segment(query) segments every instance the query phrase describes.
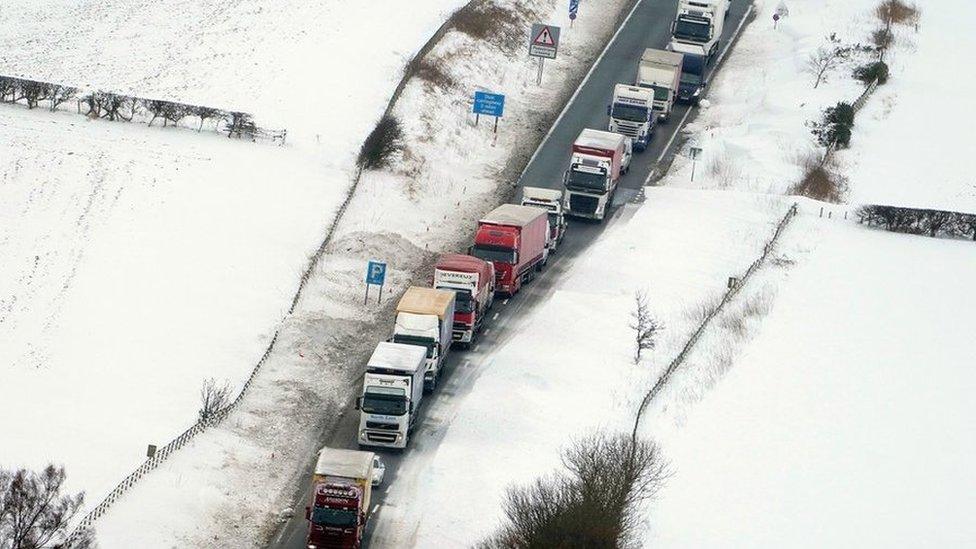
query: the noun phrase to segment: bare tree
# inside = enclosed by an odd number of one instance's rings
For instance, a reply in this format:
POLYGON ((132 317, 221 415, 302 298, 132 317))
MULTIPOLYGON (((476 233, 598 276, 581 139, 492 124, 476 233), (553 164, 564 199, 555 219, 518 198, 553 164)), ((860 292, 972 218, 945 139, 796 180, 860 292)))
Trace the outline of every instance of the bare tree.
POLYGON ((216 381, 212 378, 209 378, 204 381, 200 391, 201 401, 201 407, 199 411, 199 420, 202 422, 208 422, 214 418, 215 414, 226 407, 229 403, 230 386, 226 381, 223 385, 218 386, 216 381))
POLYGON ((635 349, 634 364, 639 363, 644 350, 649 349, 653 349, 655 345, 654 339, 658 330, 660 329, 660 324, 650 315, 648 299, 645 291, 639 289, 635 294, 635 310, 631 313, 632 323, 628 326, 634 331, 635 343, 635 349))
POLYGON ((235 134, 239 137, 250 136, 252 139, 257 129, 251 114, 240 112, 230 112, 225 115, 226 129, 229 138, 234 136, 235 134))
POLYGON ((55 111, 63 103, 73 98, 78 92, 77 88, 69 86, 57 84, 52 84, 50 93, 48 99, 51 101, 50 110, 55 111))
POLYGON ((14 101, 16 96, 19 80, 15 78, 3 76, 0 76, 0 101, 7 102, 7 96, 10 95, 10 102, 14 101))
MULTIPOLYGON (((143 99, 141 101, 144 109, 152 114, 152 117, 148 124, 150 127, 156 119, 164 116, 164 112, 167 102, 161 100, 143 99)), ((165 125, 165 118, 164 123, 165 125)))
POLYGON ((653 496, 669 474, 657 446, 652 442, 622 434, 598 433, 574 442, 562 455, 565 473, 544 477, 525 487, 513 487, 508 490, 504 510, 507 521, 495 534, 479 545, 485 549, 553 547, 611 549, 634 544, 641 523, 639 514, 642 503, 653 496))
POLYGON ((191 113, 191 109, 186 105, 180 103, 170 102, 164 102, 162 113, 164 117, 164 126, 166 125, 166 121, 172 122, 174 126, 178 125, 180 121, 191 113))
POLYGON ((819 84, 827 80, 828 73, 838 66, 841 62, 849 57, 852 49, 851 46, 845 45, 836 36, 836 34, 831 34, 828 38, 828 45, 820 47, 808 58, 805 69, 810 74, 815 75, 814 89, 818 88, 819 84))
POLYGON ((198 128, 198 132, 201 131, 206 120, 220 118, 224 116, 224 113, 218 109, 204 106, 196 106, 192 108, 192 114, 196 116, 200 119, 200 124, 198 128))
POLYGON ((47 83, 43 82, 28 80, 21 80, 19 88, 20 90, 20 97, 14 100, 25 99, 29 109, 33 109, 37 107, 39 102, 48 98, 51 91, 51 85, 47 83))
MULTIPOLYGON (((61 489, 66 477, 64 469, 49 465, 40 473, 21 469, 14 472, 0 470, 0 549, 40 549, 56 547, 65 541, 69 524, 84 503, 84 494, 61 495, 61 489)), ((73 540, 72 548, 88 548, 92 542, 91 535, 87 534, 73 540)))

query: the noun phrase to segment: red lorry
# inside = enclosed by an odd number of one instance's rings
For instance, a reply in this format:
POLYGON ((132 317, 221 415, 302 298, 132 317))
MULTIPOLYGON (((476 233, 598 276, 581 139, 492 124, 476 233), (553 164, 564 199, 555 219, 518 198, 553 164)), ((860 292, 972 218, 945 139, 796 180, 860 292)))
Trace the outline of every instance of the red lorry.
POLYGON ((435 289, 457 292, 453 321, 453 342, 468 346, 474 341, 476 333, 482 328, 488 310, 493 304, 495 288, 495 271, 492 263, 472 256, 457 254, 447 254, 440 257, 436 263, 432 284, 435 289))
POLYGON ((476 233, 474 245, 471 249, 471 255, 493 263, 496 277, 496 292, 511 296, 518 292, 522 284, 530 280, 536 270, 541 270, 547 259, 548 250, 546 244, 549 231, 547 212, 539 208, 504 203, 481 219, 476 233))

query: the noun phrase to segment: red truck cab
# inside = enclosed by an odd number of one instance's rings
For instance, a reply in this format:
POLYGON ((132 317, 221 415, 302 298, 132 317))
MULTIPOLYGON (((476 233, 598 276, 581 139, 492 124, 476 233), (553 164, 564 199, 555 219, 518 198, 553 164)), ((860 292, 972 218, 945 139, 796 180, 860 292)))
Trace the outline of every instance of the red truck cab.
POLYGON ((496 292, 511 296, 518 292, 522 284, 532 278, 536 270, 540 270, 547 257, 547 243, 549 232, 547 212, 543 209, 527 206, 504 204, 488 214, 479 222, 474 245, 471 249, 471 255, 493 263, 496 277, 496 292))
POLYGON ((366 516, 361 510, 363 503, 363 492, 360 486, 353 485, 331 484, 318 484, 315 488, 312 506, 306 510, 309 527, 306 543, 308 549, 320 549, 324 548, 335 549, 357 549, 361 547, 362 535, 365 528, 366 516))
POLYGON ((453 254, 445 254, 440 257, 435 265, 432 286, 436 289, 456 292, 456 298, 453 322, 453 341, 464 346, 472 344, 477 334, 483 326, 488 312, 493 303, 496 279, 493 263, 469 255, 453 254))

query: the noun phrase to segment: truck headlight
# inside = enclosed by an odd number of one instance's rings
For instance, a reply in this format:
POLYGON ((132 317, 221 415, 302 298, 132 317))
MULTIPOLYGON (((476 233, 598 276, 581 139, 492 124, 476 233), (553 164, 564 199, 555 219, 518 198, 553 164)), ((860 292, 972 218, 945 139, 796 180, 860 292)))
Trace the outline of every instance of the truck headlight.
POLYGON ((701 89, 697 89, 694 93, 694 94, 692 95, 696 97, 700 95, 701 91, 701 89))

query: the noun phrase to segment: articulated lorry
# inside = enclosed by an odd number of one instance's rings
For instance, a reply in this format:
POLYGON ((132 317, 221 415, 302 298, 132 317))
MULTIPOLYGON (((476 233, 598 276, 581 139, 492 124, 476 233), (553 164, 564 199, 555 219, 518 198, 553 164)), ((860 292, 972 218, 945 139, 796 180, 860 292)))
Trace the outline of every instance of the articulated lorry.
POLYGON ((360 446, 374 446, 394 448, 406 448, 410 434, 418 416, 423 397, 428 353, 425 347, 411 344, 380 342, 368 361, 361 395, 355 404, 360 413, 360 422, 358 440, 360 446))
POLYGON ((311 500, 306 509, 306 518, 310 523, 305 545, 310 549, 329 548, 360 549, 369 513, 375 454, 371 452, 328 448, 323 448, 319 453, 312 480, 311 500))
POLYGON ((616 84, 614 90, 612 104, 607 108, 610 119, 608 128, 610 132, 627 136, 632 139, 634 149, 638 151, 646 150, 652 137, 657 117, 653 114, 654 100, 654 90, 623 84, 616 84))
MULTIPOLYGON (((679 0, 676 17, 671 26, 672 34, 671 44, 688 44, 700 47, 706 59, 706 64, 718 54, 725 19, 728 14, 730 0, 679 0)), ((668 48, 674 51, 684 51, 677 48, 668 48)))
POLYGON ((565 191, 564 206, 569 215, 592 219, 603 220, 610 209, 619 178, 622 172, 625 159, 627 137, 619 134, 590 129, 584 129, 573 144, 570 166, 564 177, 565 191))
POLYGON ((545 209, 548 215, 549 229, 549 237, 547 241, 547 246, 551 255, 563 240, 568 225, 565 215, 562 190, 532 187, 523 187, 521 203, 524 206, 530 206, 545 209))
POLYGON ((515 295, 524 283, 532 279, 536 271, 541 270, 548 257, 547 243, 549 232, 547 212, 539 208, 504 203, 480 220, 471 251, 471 255, 493 263, 496 276, 496 292, 510 296, 515 295))
POLYGON ((409 287, 396 306, 396 317, 392 342, 425 347, 427 354, 427 365, 424 379, 426 392, 431 392, 435 389, 445 364, 448 353, 451 348, 456 295, 454 291, 445 291, 421 287, 409 287))
POLYGON ((653 89, 653 110, 662 121, 668 121, 678 96, 682 66, 683 54, 679 52, 660 50, 648 48, 644 52, 639 63, 636 83, 637 87, 653 89))
POLYGON ((439 290, 455 292, 456 296, 453 323, 453 342, 465 345, 471 345, 483 326, 494 300, 495 286, 495 271, 492 263, 469 255, 447 254, 442 256, 436 261, 433 279, 433 287, 439 290))

